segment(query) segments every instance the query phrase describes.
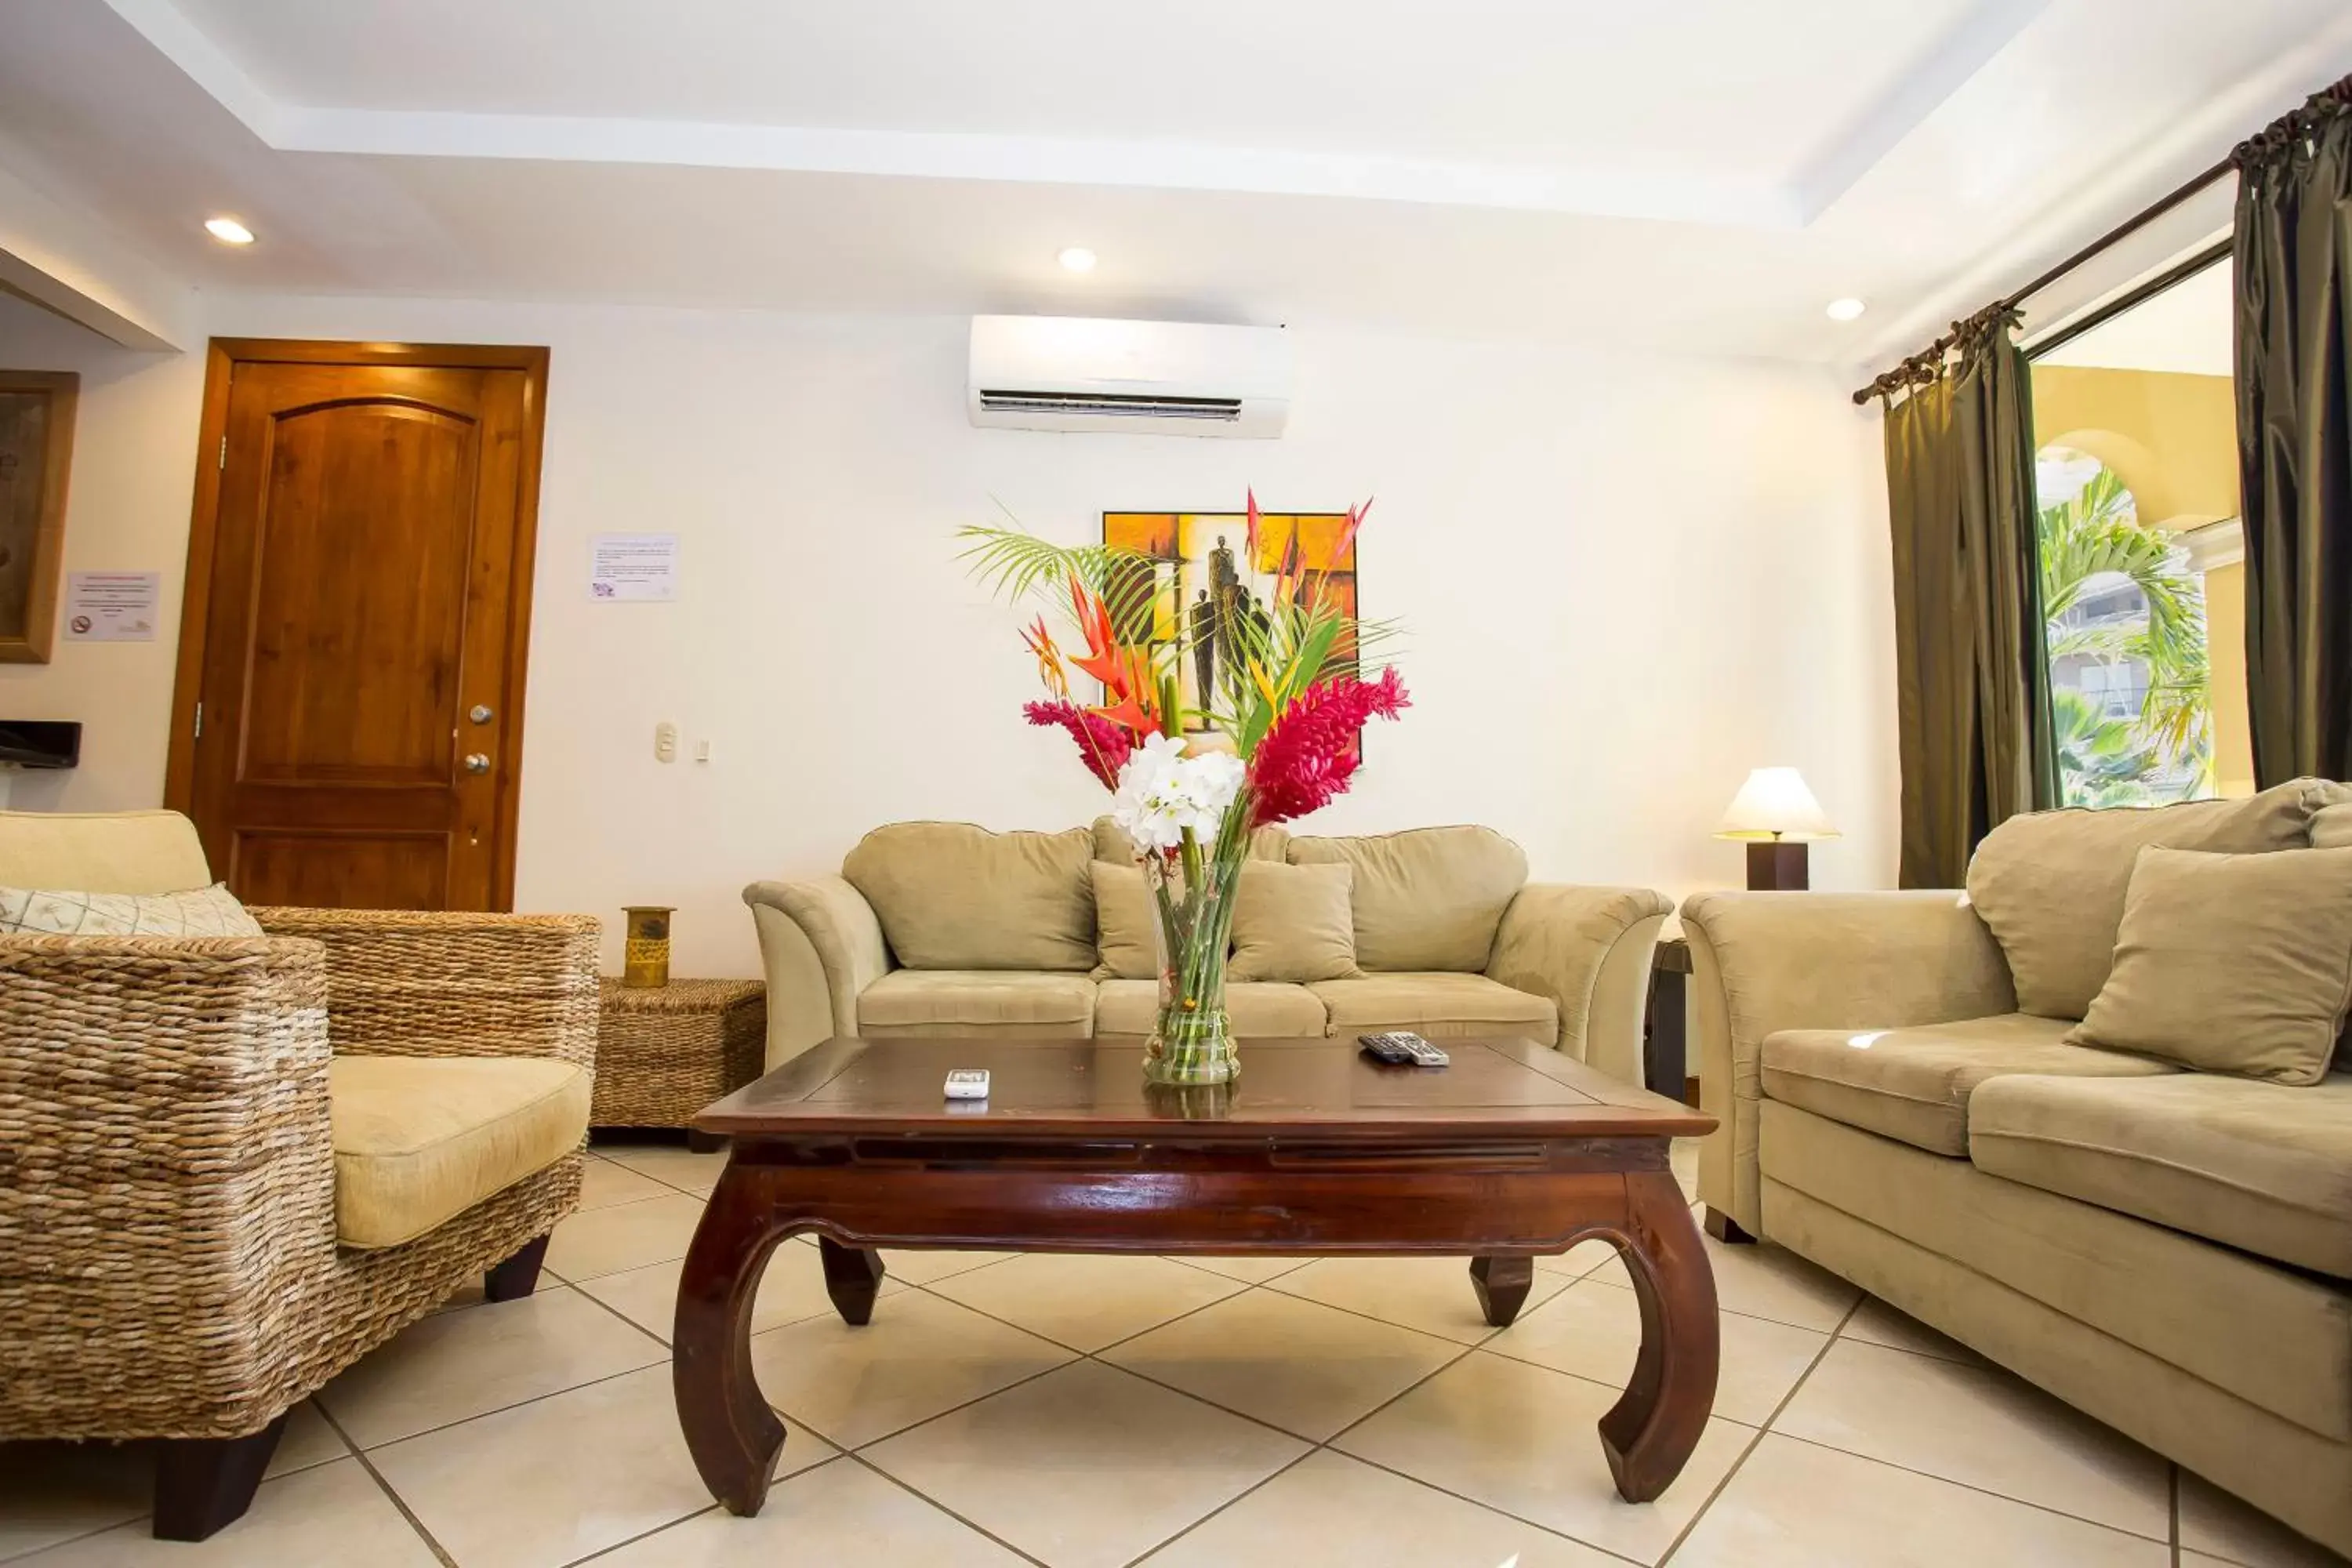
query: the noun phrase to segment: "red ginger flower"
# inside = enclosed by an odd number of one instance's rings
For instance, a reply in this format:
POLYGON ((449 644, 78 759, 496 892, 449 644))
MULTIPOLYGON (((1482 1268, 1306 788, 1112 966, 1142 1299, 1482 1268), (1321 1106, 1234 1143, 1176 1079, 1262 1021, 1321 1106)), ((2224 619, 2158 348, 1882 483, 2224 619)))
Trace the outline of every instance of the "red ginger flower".
POLYGON ((1086 766, 1109 790, 1117 791, 1118 776, 1133 749, 1128 731, 1097 714, 1064 700, 1052 701, 1031 701, 1023 708, 1029 723, 1040 727, 1058 725, 1067 731, 1078 745, 1086 766))
POLYGON ((1286 821, 1313 812, 1347 790, 1359 763, 1352 742, 1369 716, 1394 718, 1409 702, 1396 670, 1391 666, 1371 683, 1349 677, 1316 683, 1276 718, 1261 742, 1251 763, 1248 784, 1253 797, 1252 827, 1286 821))

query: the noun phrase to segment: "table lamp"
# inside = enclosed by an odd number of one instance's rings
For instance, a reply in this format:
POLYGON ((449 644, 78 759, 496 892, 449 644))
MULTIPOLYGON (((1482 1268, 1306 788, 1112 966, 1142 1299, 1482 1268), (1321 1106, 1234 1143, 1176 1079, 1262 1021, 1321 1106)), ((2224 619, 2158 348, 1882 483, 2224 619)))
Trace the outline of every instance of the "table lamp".
POLYGON ((1795 767, 1776 766, 1753 769, 1727 811, 1714 837, 1748 843, 1748 888, 1751 890, 1803 890, 1809 887, 1808 841, 1839 836, 1795 767))

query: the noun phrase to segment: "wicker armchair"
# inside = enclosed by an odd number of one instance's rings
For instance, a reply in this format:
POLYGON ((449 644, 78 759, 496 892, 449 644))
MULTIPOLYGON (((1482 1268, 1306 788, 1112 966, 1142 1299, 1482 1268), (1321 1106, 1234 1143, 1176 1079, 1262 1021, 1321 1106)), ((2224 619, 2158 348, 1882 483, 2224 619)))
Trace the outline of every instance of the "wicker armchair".
MULTIPOLYGON (((423 1116, 434 1143, 451 1127, 488 1127, 478 1102, 483 1076, 532 1071, 570 1091, 570 1075, 519 1067, 511 1058, 551 1058, 592 1072, 596 1026, 596 922, 588 918, 256 909, 265 938, 0 937, 0 1438, 161 1438, 154 1534, 200 1540, 245 1511, 291 1406, 477 1277, 495 1300, 530 1294, 551 1228, 577 1204, 587 1102, 538 1110, 539 1164, 519 1174, 484 1163, 420 1193, 415 1154, 388 1164, 392 1203, 467 1205, 414 1238, 352 1237, 357 1190, 351 1122, 423 1116), (354 1065, 354 1058, 433 1058, 431 1066, 354 1065)), ((12 855, 21 836, 83 830, 0 814, 0 886, 26 870, 55 877, 46 844, 12 855)), ((188 887, 185 861, 159 874, 90 862, 90 876, 130 882, 152 873, 188 887)), ((174 818, 184 855, 203 858, 191 826, 174 818)))

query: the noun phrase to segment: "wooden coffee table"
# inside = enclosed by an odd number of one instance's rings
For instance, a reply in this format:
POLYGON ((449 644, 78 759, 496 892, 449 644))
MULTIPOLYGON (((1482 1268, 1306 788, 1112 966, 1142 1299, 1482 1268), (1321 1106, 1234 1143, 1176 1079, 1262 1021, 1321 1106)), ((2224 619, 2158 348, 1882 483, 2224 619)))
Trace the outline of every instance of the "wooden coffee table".
POLYGON ((846 1322, 867 1323, 884 1272, 877 1247, 1199 1255, 1468 1255, 1470 1283, 1492 1325, 1509 1324, 1530 1290, 1534 1259, 1598 1235, 1620 1247, 1638 1298, 1643 1339, 1630 1384, 1598 1427, 1620 1493, 1632 1502, 1654 1500, 1675 1479, 1701 1436, 1715 1394, 1718 1350, 1715 1289, 1705 1250, 1669 1164, 1670 1140, 1711 1131, 1714 1119, 1521 1039, 1446 1040, 1453 1066, 1438 1071, 1382 1067, 1361 1057, 1351 1039, 1244 1041, 1240 1082, 1209 1090, 1147 1087, 1132 1043, 833 1039, 704 1110, 694 1126, 731 1139, 731 1153, 684 1261, 672 1346, 675 1392, 684 1435, 712 1494, 737 1515, 760 1510, 785 1432, 756 1385, 748 1348, 752 1303, 769 1255, 789 1235, 816 1232, 829 1295, 846 1322), (991 1100, 970 1108, 945 1100, 940 1086, 951 1067, 990 1070, 991 1100))

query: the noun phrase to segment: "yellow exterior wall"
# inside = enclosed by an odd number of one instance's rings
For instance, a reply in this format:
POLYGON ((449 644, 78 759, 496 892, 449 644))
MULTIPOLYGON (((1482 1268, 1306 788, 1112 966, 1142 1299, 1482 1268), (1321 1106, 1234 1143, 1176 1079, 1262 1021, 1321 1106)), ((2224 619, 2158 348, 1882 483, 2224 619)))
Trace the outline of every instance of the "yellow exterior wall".
MULTIPOLYGON (((2233 384, 2225 376, 2056 365, 2036 365, 2032 373, 2037 447, 2062 444, 2097 457, 2133 492, 2141 521, 2181 531, 2240 514, 2233 384)), ((2205 576, 2208 650, 2217 791, 2227 797, 2254 793, 2244 662, 2243 566, 2212 568, 2205 576)))
POLYGON ((2100 458, 2135 495, 2143 521, 2180 529, 2235 516, 2240 510, 2233 392, 2229 377, 2038 364, 2032 374, 2037 447, 2057 444, 2074 447, 2100 458))
POLYGON ((2222 796, 2245 796, 2255 793, 2246 682, 2244 595, 2245 571, 2242 563, 2211 568, 2205 576, 2209 674, 2212 713, 2216 789, 2222 796))

